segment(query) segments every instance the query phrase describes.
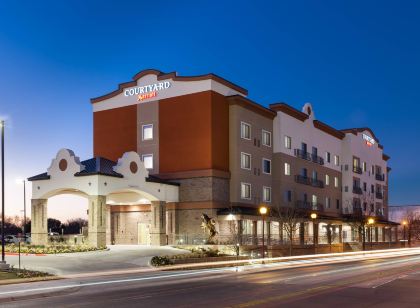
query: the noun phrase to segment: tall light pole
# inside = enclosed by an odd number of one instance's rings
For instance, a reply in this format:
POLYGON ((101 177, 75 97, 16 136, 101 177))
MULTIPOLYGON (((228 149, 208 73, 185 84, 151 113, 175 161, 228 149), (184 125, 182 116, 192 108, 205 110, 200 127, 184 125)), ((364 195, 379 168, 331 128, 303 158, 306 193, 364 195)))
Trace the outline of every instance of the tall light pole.
POLYGON ((5 263, 5 234, 4 229, 5 213, 5 193, 4 172, 4 160, 5 162, 4 155, 4 137, 5 121, 1 119, 0 123, 1 133, 1 176, 2 188, 1 186, 2 194, 2 216, 1 214, 2 220, 1 234, 2 248, 2 262, 5 263))
POLYGON ((402 223, 403 225, 403 234, 404 248, 406 247, 406 229, 407 221, 404 220, 402 223))
POLYGON ((318 236, 318 232, 319 231, 315 232, 315 224, 318 229, 318 225, 315 222, 317 218, 317 214, 315 213, 311 213, 310 216, 313 222, 313 237, 314 253, 317 254, 317 248, 318 236))
POLYGON ((265 223, 264 218, 267 213, 268 210, 267 207, 263 206, 262 205, 259 209, 259 211, 262 217, 262 256, 263 260, 265 256, 264 233, 264 227, 265 223))
POLYGON ((372 251, 372 226, 374 223, 375 222, 373 218, 369 218, 368 220, 369 230, 369 235, 370 247, 372 251))

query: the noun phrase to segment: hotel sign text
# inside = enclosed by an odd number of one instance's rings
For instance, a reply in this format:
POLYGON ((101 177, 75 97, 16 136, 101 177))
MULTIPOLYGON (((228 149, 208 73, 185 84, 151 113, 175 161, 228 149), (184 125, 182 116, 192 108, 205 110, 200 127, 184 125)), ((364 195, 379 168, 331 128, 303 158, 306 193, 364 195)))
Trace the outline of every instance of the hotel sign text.
POLYGON ((375 144, 375 140, 371 137, 365 134, 363 134, 363 138, 368 146, 371 146, 375 144))
POLYGON ((140 101, 151 98, 156 97, 159 91, 167 89, 171 87, 171 83, 168 81, 164 81, 166 82, 160 82, 143 86, 135 87, 127 89, 124 90, 124 96, 129 97, 133 96, 137 96, 137 100, 140 101))

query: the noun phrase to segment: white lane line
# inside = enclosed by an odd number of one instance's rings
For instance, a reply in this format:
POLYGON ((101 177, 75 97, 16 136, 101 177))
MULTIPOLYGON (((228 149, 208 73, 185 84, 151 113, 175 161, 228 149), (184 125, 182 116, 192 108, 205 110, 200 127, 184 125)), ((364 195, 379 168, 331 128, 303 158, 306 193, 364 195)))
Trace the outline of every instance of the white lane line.
POLYGON ((0 296, 2 295, 23 293, 30 292, 44 291, 64 289, 73 288, 77 288, 89 286, 112 284, 131 282, 134 282, 158 279, 179 277, 184 276, 191 276, 200 274, 227 271, 232 271, 231 267, 230 269, 222 268, 224 269, 219 269, 199 271, 193 272, 173 274, 145 277, 114 280, 84 283, 67 285, 51 287, 35 288, 31 289, 17 290, 12 291, 0 292, 0 296))

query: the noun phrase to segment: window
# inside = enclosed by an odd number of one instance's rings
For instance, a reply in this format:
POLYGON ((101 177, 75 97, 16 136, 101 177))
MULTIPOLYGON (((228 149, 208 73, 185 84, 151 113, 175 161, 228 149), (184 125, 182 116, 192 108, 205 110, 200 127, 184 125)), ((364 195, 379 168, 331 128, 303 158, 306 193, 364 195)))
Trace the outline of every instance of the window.
POLYGON ((336 199, 336 209, 339 209, 340 207, 340 200, 338 199, 336 199))
POLYGON ((348 186, 345 186, 344 189, 345 192, 348 192, 348 186))
POLYGON ((366 193, 367 189, 367 183, 365 182, 363 182, 363 191, 365 191, 366 193))
POLYGON ((313 180, 317 180, 318 179, 318 175, 317 171, 313 170, 312 174, 312 178, 313 180))
POLYGON ((326 208, 330 208, 331 204, 330 203, 331 199, 328 197, 327 196, 325 200, 326 208))
POLYGON ((307 169, 306 168, 302 168, 301 171, 301 175, 305 178, 307 178, 307 169))
POLYGON ((339 158, 339 157, 340 156, 336 155, 334 157, 334 164, 337 166, 339 166, 340 163, 339 158))
POLYGON ((307 153, 307 144, 302 142, 301 145, 301 149, 302 153, 307 153))
POLYGON ((285 144, 285 148, 290 149, 291 149, 291 137, 287 136, 285 136, 284 140, 285 144))
POLYGON ((241 167, 242 169, 246 169, 250 170, 251 168, 251 155, 243 152, 241 152, 241 167))
POLYGON ((373 165, 371 167, 371 174, 374 175, 375 173, 375 169, 373 165))
POLYGON ((312 154, 314 157, 318 156, 318 149, 317 148, 313 146, 312 149, 312 154))
POLYGON ((331 159, 331 155, 330 152, 326 152, 325 154, 325 158, 326 162, 330 163, 331 159))
POLYGON ((312 195, 312 203, 313 205, 317 205, 318 201, 317 196, 316 195, 312 195))
POLYGON ((263 201, 266 202, 271 202, 271 187, 269 187, 263 186, 263 201))
POLYGON ((337 189, 339 186, 339 184, 338 177, 334 177, 334 185, 337 189))
POLYGON ((247 183, 241 183, 241 198, 244 199, 251 199, 251 184, 247 183))
POLYGON ((271 160, 263 158, 263 173, 267 174, 271 174, 271 160))
POLYGON ((248 124, 244 122, 241 122, 241 138, 249 140, 251 139, 251 126, 248 124))
POLYGON ((148 169, 153 169, 153 154, 144 154, 143 156, 142 154, 142 158, 145 168, 148 169))
POLYGON ((363 167, 363 172, 366 172, 367 170, 367 163, 365 162, 363 162, 362 169, 363 167))
POLYGON ((291 190, 287 190, 286 192, 285 190, 284 197, 284 201, 287 202, 291 202, 292 200, 292 192, 291 190))
POLYGON ((146 125, 142 125, 142 140, 153 140, 153 124, 148 124, 146 125))
POLYGON ((371 186, 371 193, 374 193, 375 192, 375 188, 373 184, 371 186))
POLYGON ((271 132, 263 130, 262 131, 262 144, 265 146, 271 147, 271 132))
POLYGON ((325 184, 328 185, 330 184, 330 178, 328 174, 326 174, 325 177, 325 184))
POLYGON ((284 174, 287 175, 291 175, 290 165, 289 163, 285 163, 284 166, 284 174))

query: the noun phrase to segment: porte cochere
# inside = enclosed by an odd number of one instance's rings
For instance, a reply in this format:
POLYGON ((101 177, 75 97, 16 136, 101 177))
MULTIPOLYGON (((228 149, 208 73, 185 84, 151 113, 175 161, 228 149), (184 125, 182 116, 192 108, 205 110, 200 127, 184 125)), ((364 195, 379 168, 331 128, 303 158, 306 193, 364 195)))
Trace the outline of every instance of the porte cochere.
POLYGON ((31 235, 33 244, 38 245, 48 245, 47 207, 48 199, 54 196, 62 194, 71 194, 85 197, 88 201, 88 243, 92 246, 100 247, 120 241, 130 241, 129 237, 133 238, 130 243, 139 244, 163 245, 167 244, 166 226, 166 207, 168 203, 178 202, 178 185, 150 176, 139 156, 136 152, 127 152, 116 162, 104 158, 98 157, 82 161, 71 150, 62 149, 57 154, 46 172, 29 178, 32 183, 31 213, 32 229, 31 235), (121 222, 118 215, 112 220, 113 210, 118 208, 120 212, 125 209, 130 213, 136 213, 135 226, 128 229, 127 223, 121 222))

